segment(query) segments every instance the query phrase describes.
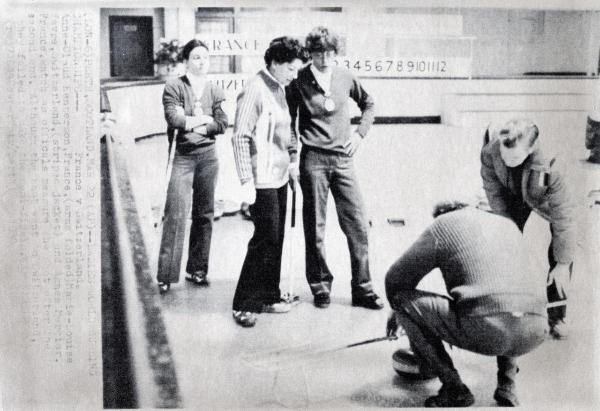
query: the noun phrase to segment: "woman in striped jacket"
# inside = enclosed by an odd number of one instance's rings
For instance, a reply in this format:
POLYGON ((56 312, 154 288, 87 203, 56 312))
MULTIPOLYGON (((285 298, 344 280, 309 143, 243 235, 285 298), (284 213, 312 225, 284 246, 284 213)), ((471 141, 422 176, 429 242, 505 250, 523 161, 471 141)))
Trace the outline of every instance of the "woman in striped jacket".
POLYGON ((250 210, 255 229, 253 236, 250 240, 233 301, 233 316, 236 322, 245 327, 252 327, 256 321, 256 314, 261 312, 282 313, 290 310, 290 306, 282 300, 279 287, 282 250, 285 224, 288 180, 293 190, 298 177, 297 156, 297 141, 290 132, 291 120, 285 94, 285 87, 297 77, 298 71, 308 59, 308 53, 297 40, 286 37, 273 39, 265 53, 266 67, 252 77, 238 97, 234 131, 232 141, 237 171, 244 190, 251 203, 250 210))

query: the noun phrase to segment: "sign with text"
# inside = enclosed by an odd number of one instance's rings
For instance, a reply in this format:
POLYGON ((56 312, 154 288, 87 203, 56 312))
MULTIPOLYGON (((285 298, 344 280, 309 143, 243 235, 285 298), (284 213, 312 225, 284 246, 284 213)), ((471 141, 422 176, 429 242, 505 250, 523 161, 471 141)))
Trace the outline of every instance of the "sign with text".
MULTIPOLYGON (((363 56, 355 52, 348 56, 339 56, 335 59, 337 64, 347 68, 360 77, 388 77, 411 78, 415 77, 424 78, 469 78, 471 74, 471 58, 462 56, 445 56, 434 53, 430 56, 373 57, 363 56)), ((196 37, 206 43, 211 54, 215 56, 262 56, 273 37, 262 33, 257 35, 225 33, 200 33, 196 37)))
POLYGON ((229 117, 231 124, 234 121, 238 94, 242 91, 248 79, 252 77, 254 73, 237 73, 235 74, 210 74, 208 77, 212 83, 223 89, 225 96, 225 101, 222 106, 223 109, 229 117))
POLYGON ((247 80, 256 73, 237 73, 235 74, 209 74, 207 77, 212 83, 217 85, 225 91, 226 93, 231 92, 239 93, 245 85, 247 80))
POLYGON ((268 46, 271 39, 267 35, 263 36, 255 36, 244 34, 212 33, 199 33, 195 37, 204 42, 208 47, 211 55, 219 56, 236 55, 243 55, 254 56, 263 54, 268 46))
POLYGON ((471 58, 449 57, 373 57, 339 56, 335 59, 335 63, 339 66, 347 68, 359 77, 391 77, 408 78, 417 77, 428 78, 432 77, 455 78, 469 78, 471 74, 471 58))

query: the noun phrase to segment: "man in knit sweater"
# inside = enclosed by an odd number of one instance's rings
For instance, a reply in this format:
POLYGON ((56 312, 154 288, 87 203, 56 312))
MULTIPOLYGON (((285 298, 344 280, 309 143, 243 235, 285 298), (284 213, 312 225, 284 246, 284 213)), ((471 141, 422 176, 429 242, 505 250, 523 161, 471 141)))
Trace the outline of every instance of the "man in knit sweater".
POLYGON ((515 390, 515 377, 518 370, 515 358, 534 349, 543 342, 548 328, 545 307, 546 301, 543 276, 530 272, 524 241, 517 227, 510 219, 470 207, 462 203, 446 203, 436 207, 434 214, 435 220, 406 252, 393 264, 386 276, 386 291, 388 299, 394 311, 388 320, 387 333, 392 336, 401 325, 408 337, 413 354, 423 373, 431 373, 440 378, 442 385, 438 395, 426 399, 425 406, 434 407, 468 406, 474 404, 474 397, 462 381, 441 341, 481 354, 497 356, 498 374, 497 388, 493 396, 500 406, 518 406, 515 390), (440 268, 449 297, 415 289, 422 278, 436 268, 440 268))
POLYGON ((334 58, 338 50, 338 37, 324 27, 317 27, 307 36, 306 46, 312 56, 312 64, 299 71, 297 79, 288 87, 286 95, 292 119, 291 128, 294 135, 298 129, 303 146, 300 157, 300 181, 303 197, 303 221, 306 249, 306 276, 314 297, 314 305, 323 309, 330 305, 330 293, 333 276, 326 262, 325 243, 325 231, 328 194, 331 190, 336 205, 340 226, 348 240, 351 262, 352 305, 373 309, 383 309, 383 303, 373 290, 369 269, 368 254, 368 232, 363 203, 354 170, 353 156, 374 120, 374 101, 348 70, 334 66, 334 58), (359 126, 355 131, 351 130, 349 106, 349 96, 356 102, 362 113, 359 126))

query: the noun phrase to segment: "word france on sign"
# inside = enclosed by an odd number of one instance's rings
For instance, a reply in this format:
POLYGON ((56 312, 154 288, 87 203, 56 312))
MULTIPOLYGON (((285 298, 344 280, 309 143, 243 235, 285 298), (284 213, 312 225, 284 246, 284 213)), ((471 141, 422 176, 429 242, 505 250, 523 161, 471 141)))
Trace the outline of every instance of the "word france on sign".
POLYGON ((241 55, 254 56, 263 54, 271 39, 265 36, 259 37, 242 34, 212 33, 198 33, 195 38, 204 42, 208 47, 211 55, 219 56, 220 55, 241 55))

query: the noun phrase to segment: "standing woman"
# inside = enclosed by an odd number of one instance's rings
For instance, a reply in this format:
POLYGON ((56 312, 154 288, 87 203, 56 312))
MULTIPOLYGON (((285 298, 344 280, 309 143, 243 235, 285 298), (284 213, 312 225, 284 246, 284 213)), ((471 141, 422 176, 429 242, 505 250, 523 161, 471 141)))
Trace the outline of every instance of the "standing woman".
POLYGON ((191 40, 184 47, 182 52, 187 71, 185 75, 166 83, 163 98, 165 116, 168 126, 169 142, 176 144, 171 176, 168 188, 157 276, 159 291, 163 293, 170 289, 170 284, 178 282, 181 268, 181 261, 186 224, 190 208, 192 206, 192 222, 189 239, 189 253, 186 268, 187 275, 186 280, 200 286, 209 286, 207 278, 214 211, 214 194, 218 170, 218 161, 214 145, 216 135, 224 133, 228 124, 227 116, 220 106, 225 99, 222 89, 208 81, 206 77, 209 67, 209 49, 203 42, 198 40, 191 40))
POLYGON ((294 190, 298 176, 297 153, 297 141, 290 132, 291 120, 285 94, 285 87, 297 77, 298 71, 308 59, 308 53, 297 40, 285 36, 273 40, 266 51, 264 59, 267 66, 252 77, 238 97, 234 133, 232 141, 237 170, 246 198, 251 205, 250 210, 255 229, 254 234, 250 241, 237 286, 233 302, 233 317, 238 324, 245 327, 252 327, 256 321, 256 313, 282 313, 290 310, 290 305, 282 300, 279 287, 282 249, 284 236, 288 180, 294 190))

